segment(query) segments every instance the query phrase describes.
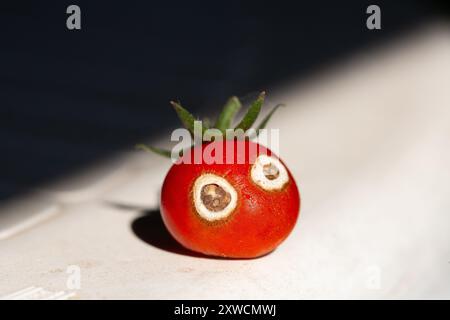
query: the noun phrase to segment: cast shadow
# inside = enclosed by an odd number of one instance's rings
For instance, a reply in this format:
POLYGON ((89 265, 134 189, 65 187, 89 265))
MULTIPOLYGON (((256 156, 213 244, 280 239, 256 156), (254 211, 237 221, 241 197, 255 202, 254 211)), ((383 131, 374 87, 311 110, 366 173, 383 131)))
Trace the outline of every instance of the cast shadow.
POLYGON ((170 234, 164 224, 159 209, 154 209, 152 210, 147 210, 143 211, 143 215, 135 219, 131 224, 131 228, 133 232, 139 239, 148 244, 159 249, 173 253, 188 256, 207 259, 218 260, 253 260, 261 258, 271 254, 271 252, 261 256, 253 258, 230 258, 210 256, 195 252, 185 248, 176 241, 170 234))
POLYGON ((159 209, 154 209, 152 210, 147 210, 143 211, 143 215, 132 221, 131 228, 134 234, 142 241, 152 246, 162 250, 177 254, 199 258, 216 259, 223 259, 225 258, 207 256, 187 249, 180 245, 170 234, 164 224, 159 209))
POLYGON ((142 215, 134 219, 131 223, 131 229, 137 238, 149 245, 162 250, 176 254, 193 257, 215 260, 253 260, 261 258, 271 254, 271 252, 261 256, 253 258, 234 258, 210 256, 192 251, 184 247, 174 239, 167 229, 162 219, 159 208, 153 209, 147 209, 137 206, 110 202, 109 205, 117 209, 128 211, 137 211, 142 213, 142 215))

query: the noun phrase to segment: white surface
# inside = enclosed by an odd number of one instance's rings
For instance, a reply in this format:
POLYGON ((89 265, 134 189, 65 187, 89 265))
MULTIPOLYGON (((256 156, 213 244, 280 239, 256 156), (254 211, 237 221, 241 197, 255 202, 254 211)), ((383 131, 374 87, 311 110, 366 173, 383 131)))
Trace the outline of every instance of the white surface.
POLYGON ((75 296, 75 293, 65 293, 64 291, 54 292, 49 291, 42 288, 29 287, 24 289, 23 289, 8 295, 1 297, 0 296, 0 300, 67 300, 75 296))
POLYGON ((81 268, 81 288, 74 291, 80 299, 98 298, 209 299, 236 298, 268 299, 288 298, 450 298, 450 105, 450 30, 436 26, 385 50, 371 53, 347 63, 305 85, 295 85, 271 99, 289 104, 274 117, 271 127, 281 128, 281 155, 297 179, 302 194, 302 207, 299 222, 292 234, 274 253, 255 260, 217 260, 177 254, 151 245, 143 241, 133 232, 131 225, 142 213, 139 209, 157 207, 159 186, 169 166, 154 155, 130 155, 126 162, 128 176, 91 196, 68 201, 62 197, 58 201, 62 213, 28 230, 0 242, 0 295, 6 295, 30 286, 41 286, 55 292, 66 290, 67 266, 76 265, 81 268))

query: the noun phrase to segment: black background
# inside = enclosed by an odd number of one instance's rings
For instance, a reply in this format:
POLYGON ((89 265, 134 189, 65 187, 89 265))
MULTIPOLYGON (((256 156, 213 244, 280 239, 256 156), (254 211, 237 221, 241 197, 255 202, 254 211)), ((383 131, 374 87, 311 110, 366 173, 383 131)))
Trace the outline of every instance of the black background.
POLYGON ((444 17, 449 12, 445 1, 377 1, 382 13, 382 30, 371 31, 366 28, 366 8, 372 2, 348 1, 285 2, 281 1, 173 1, 1 1, 0 9, 0 202, 8 199, 26 189, 35 187, 112 155, 119 150, 132 149, 136 142, 156 136, 162 129, 176 126, 177 120, 167 101, 178 98, 196 114, 214 115, 229 95, 241 96, 264 89, 268 91, 289 82, 292 78, 306 77, 370 46, 380 44, 402 33, 411 32, 425 23, 444 17), (74 3, 81 7, 82 30, 70 32, 66 27, 66 7, 74 3))

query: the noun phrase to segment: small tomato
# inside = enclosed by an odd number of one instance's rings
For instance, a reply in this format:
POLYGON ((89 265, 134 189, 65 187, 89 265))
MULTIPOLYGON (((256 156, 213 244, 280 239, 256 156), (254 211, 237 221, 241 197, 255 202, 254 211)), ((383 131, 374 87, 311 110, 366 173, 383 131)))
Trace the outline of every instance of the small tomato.
MULTIPOLYGON (((247 139, 241 140, 234 139, 206 142, 188 149, 169 170, 163 184, 161 194, 161 212, 164 223, 171 234, 178 242, 188 249, 208 255, 232 258, 255 258, 273 251, 290 233, 294 227, 299 215, 300 205, 299 191, 291 173, 282 161, 269 149, 247 139), (222 161, 203 161, 196 163, 194 154, 205 154, 207 150, 222 150, 222 154, 214 155, 222 161), (232 162, 228 161, 229 154, 234 155, 232 162)), ((240 107, 240 101, 235 96, 229 100, 214 126, 223 133, 230 126, 232 119, 240 107)), ((251 106, 242 120, 235 129, 247 130, 254 123, 264 100, 263 92, 251 106)), ((183 124, 192 132, 194 117, 178 103, 173 104, 183 124)), ((264 127, 276 109, 275 107, 262 122, 258 129, 264 127)), ((152 151, 167 155, 171 152, 150 147, 152 151)))

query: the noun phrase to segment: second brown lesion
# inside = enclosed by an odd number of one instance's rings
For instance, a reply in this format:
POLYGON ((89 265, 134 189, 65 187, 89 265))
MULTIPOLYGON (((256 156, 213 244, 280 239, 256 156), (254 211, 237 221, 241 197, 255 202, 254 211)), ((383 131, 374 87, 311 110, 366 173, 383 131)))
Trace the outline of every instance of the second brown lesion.
POLYGON ((266 178, 270 180, 274 180, 278 177, 280 173, 279 170, 274 164, 270 163, 263 166, 263 172, 266 178))
POLYGON ((220 211, 224 209, 228 206, 231 201, 231 195, 220 186, 217 184, 208 184, 203 186, 201 192, 201 200, 206 208, 211 211, 216 212, 220 211))

